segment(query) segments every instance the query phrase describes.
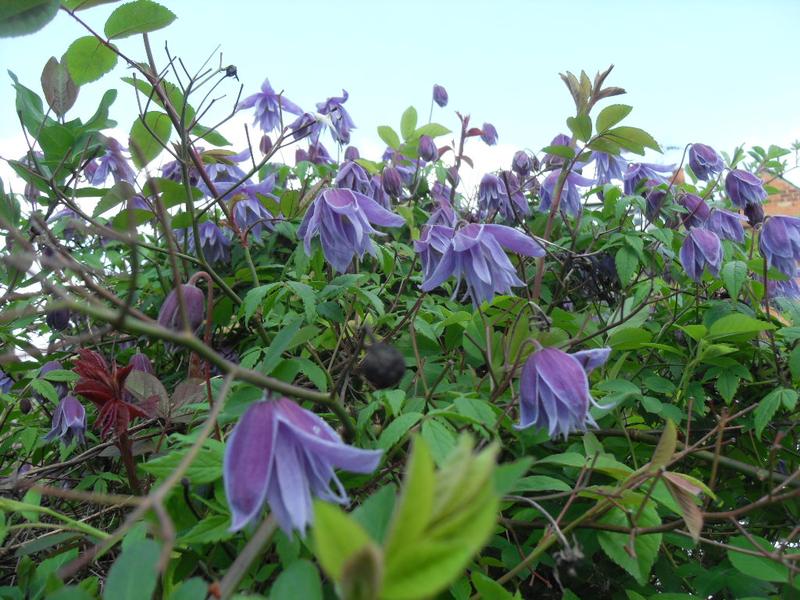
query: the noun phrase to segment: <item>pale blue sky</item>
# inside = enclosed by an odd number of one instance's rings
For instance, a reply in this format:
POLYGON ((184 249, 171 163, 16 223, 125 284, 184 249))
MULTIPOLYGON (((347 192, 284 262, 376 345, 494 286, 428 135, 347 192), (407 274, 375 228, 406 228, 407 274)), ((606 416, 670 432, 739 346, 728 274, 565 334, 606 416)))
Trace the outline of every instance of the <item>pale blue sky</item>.
MULTIPOLYGON (((557 73, 567 70, 593 72, 612 63, 617 65, 608 82, 626 88, 629 94, 617 100, 635 106, 629 122, 650 131, 665 147, 700 141, 728 151, 738 142, 789 144, 800 137, 800 81, 797 64, 800 2, 796 0, 663 1, 444 1, 360 2, 349 0, 276 2, 200 0, 163 1, 179 18, 169 28, 153 35, 158 58, 163 65, 163 41, 168 38, 171 50, 195 67, 220 43, 225 63, 237 64, 245 95, 256 90, 264 78, 305 109, 346 87, 351 96, 347 106, 359 128, 353 137, 354 143, 377 147, 376 125, 396 124, 403 109, 411 103, 427 118, 432 83, 443 83, 450 93, 450 106, 434 115, 454 128, 453 108, 471 114, 476 122, 494 122, 503 145, 539 149, 565 127, 563 120, 574 112, 571 100, 557 73)), ((61 56, 71 41, 85 32, 63 12, 42 31, 28 37, 0 40, 0 77, 8 82, 5 69, 14 70, 27 85, 38 91, 41 68, 51 55, 61 56)), ((136 105, 131 90, 118 80, 126 71, 119 66, 112 74, 83 88, 72 115, 89 116, 105 88, 117 87, 121 94, 112 113, 127 131, 136 105)), ((13 114, 13 95, 5 83, 0 98, 0 154, 8 157, 8 143, 19 131, 13 114)), ((80 13, 99 31, 113 5, 80 13)), ((143 56, 138 38, 120 40, 120 49, 134 57, 143 56)), ((235 97, 235 84, 226 88, 235 97)))

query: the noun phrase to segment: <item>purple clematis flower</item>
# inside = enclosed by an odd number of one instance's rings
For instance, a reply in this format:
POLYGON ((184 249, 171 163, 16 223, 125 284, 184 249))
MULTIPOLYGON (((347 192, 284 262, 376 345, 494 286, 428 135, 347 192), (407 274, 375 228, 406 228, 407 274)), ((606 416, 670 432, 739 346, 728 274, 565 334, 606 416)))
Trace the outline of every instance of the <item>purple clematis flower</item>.
POLYGON ((595 163, 595 181, 597 185, 604 185, 609 183, 613 180, 623 180, 623 174, 627 168, 628 161, 620 156, 597 151, 593 151, 591 156, 595 163))
POLYGON ((628 166, 627 171, 623 174, 624 188, 624 193, 627 195, 635 194, 640 185, 644 182, 645 187, 650 188, 661 183, 667 183, 667 178, 664 174, 673 172, 676 165, 661 165, 649 163, 633 163, 628 166))
POLYGON ((272 223, 274 219, 273 215, 264 207, 259 199, 251 197, 240 199, 235 205, 233 211, 233 217, 236 224, 242 231, 249 231, 252 235, 256 242, 260 241, 264 230, 274 230, 272 223))
POLYGON ((534 257, 544 256, 545 252, 539 243, 517 230, 503 225, 489 224, 469 224, 453 233, 451 242, 444 252, 435 269, 423 282, 421 287, 422 291, 429 291, 439 286, 452 276, 456 278, 457 284, 454 290, 455 296, 462 279, 466 282, 467 294, 476 307, 485 301, 490 302, 496 294, 510 294, 512 287, 520 287, 526 285, 519 278, 514 267, 503 250, 504 247, 519 255, 534 257))
MULTIPOLYGON (((562 146, 566 148, 571 148, 572 141, 569 135, 563 134, 557 134, 551 141, 549 145, 557 147, 562 146)), ((546 153, 543 159, 543 163, 552 167, 554 167, 562 165, 564 161, 563 157, 556 154, 546 153)))
POLYGON ((299 236, 304 238, 304 247, 307 255, 311 256, 311 240, 319 234, 324 255, 327 261, 339 272, 345 272, 351 263, 354 256, 362 257, 367 251, 375 257, 377 253, 370 238, 370 234, 383 235, 372 228, 372 224, 388 227, 401 227, 405 222, 403 218, 382 207, 370 197, 351 190, 332 188, 322 191, 310 206, 297 232, 299 236))
POLYGON ((86 416, 85 409, 75 396, 71 395, 66 395, 58 405, 53 414, 52 427, 49 433, 43 437, 47 441, 51 441, 57 438, 61 439, 65 445, 69 445, 73 439, 77 439, 79 443, 83 443, 86 426, 86 416))
POLYGON ((306 161, 318 165, 329 165, 335 162, 328 151, 321 142, 310 143, 308 150, 300 149, 296 149, 295 160, 296 163, 306 161))
POLYGON ((246 98, 237 104, 237 110, 255 108, 255 115, 254 124, 259 125, 263 132, 268 133, 281 126, 281 112, 287 112, 296 115, 304 114, 301 108, 281 95, 276 94, 270 84, 268 79, 265 79, 261 87, 261 91, 246 98))
POLYGON ((48 224, 57 225, 62 227, 61 234, 65 240, 76 241, 81 241, 83 238, 82 230, 83 232, 85 225, 83 220, 76 212, 69 208, 65 208, 60 211, 52 215, 47 221, 48 224))
POLYGON ((667 197, 667 191, 659 188, 652 188, 646 197, 646 204, 645 211, 648 221, 652 222, 660 215, 664 203, 667 197))
POLYGON ((725 181, 725 188, 733 204, 739 208, 743 209, 752 204, 761 204, 768 195, 760 178, 753 174, 740 169, 733 169, 727 175, 725 181))
MULTIPOLYGON (((39 371, 38 378, 45 379, 45 375, 50 372, 63 369, 62 365, 59 361, 53 360, 54 361, 49 361, 42 366, 39 371)), ((49 383, 51 383, 55 389, 59 400, 63 398, 67 394, 68 390, 67 384, 64 382, 56 382, 54 381, 49 383)), ((47 401, 39 394, 35 394, 35 398, 41 403, 45 403, 47 401)))
MULTIPOLYGON (((219 227, 212 221, 205 221, 197 226, 200 237, 200 248, 202 249, 204 257, 211 263, 230 262, 230 241, 219 227)), ((190 253, 196 252, 196 248, 193 230, 189 229, 186 230, 179 230, 175 232, 177 237, 182 240, 184 235, 188 235, 188 249, 190 253)))
POLYGON ((124 149, 118 141, 108 136, 105 140, 106 144, 106 151, 104 155, 89 162, 84 169, 84 173, 91 185, 96 186, 103 185, 107 179, 109 175, 112 175, 116 184, 122 181, 134 182, 136 178, 135 173, 122 153, 124 149))
MULTIPOLYGON (((560 210, 573 215, 577 215, 581 210, 581 198, 582 194, 577 187, 588 187, 594 184, 593 180, 584 177, 574 172, 568 172, 561 194, 560 210)), ((551 205, 556 186, 561 172, 555 171, 549 174, 543 181, 540 193, 540 200, 539 211, 546 212, 550 210, 551 205)))
POLYGON ((131 356, 128 363, 135 370, 143 372, 152 375, 154 374, 154 370, 152 363, 147 355, 138 352, 131 356))
POLYGON ((718 235, 721 239, 725 239, 740 243, 744 243, 744 232, 743 223, 747 218, 737 213, 718 208, 712 210, 710 215, 706 220, 704 226, 718 235))
POLYGON ((800 258, 800 218, 785 216, 774 216, 767 219, 764 224, 759 239, 759 249, 766 260, 768 267, 774 266, 789 277, 795 277, 797 269, 797 262, 800 258))
POLYGON ((530 209, 526 200, 520 189, 518 181, 512 173, 505 173, 512 191, 509 193, 503 179, 493 174, 485 174, 479 185, 478 196, 479 213, 482 219, 494 213, 499 213, 506 222, 513 222, 517 220, 517 215, 530 215, 530 209))
POLYGON ((376 174, 371 177, 370 182, 370 187, 369 192, 365 194, 375 200, 379 205, 387 210, 391 210, 392 206, 392 199, 386 192, 384 189, 382 180, 380 176, 376 174))
MULTIPOLYGON (((202 291, 194 285, 190 284, 180 284, 183 299, 186 307, 187 317, 191 331, 196 331, 203 322, 205 315, 205 297, 202 291)), ((171 330, 178 331, 182 329, 179 301, 176 289, 172 289, 161 306, 157 320, 159 325, 171 330)))
POLYGON ((800 300, 800 284, 796 276, 787 280, 781 280, 769 279, 767 285, 767 295, 770 300, 774 299, 777 300, 781 299, 800 300))
MULTIPOLYGON (((337 143, 342 144, 349 144, 350 140, 350 131, 356 127, 351 117, 343 105, 347 100, 349 96, 346 90, 342 90, 342 96, 336 97, 329 97, 325 102, 317 104, 317 109, 320 115, 326 116, 330 119, 332 135, 337 143)), ((317 129, 316 135, 317 139, 321 129, 317 129)), ((321 128, 322 123, 318 121, 318 127, 321 128)))
POLYGON ((46 314, 46 324, 52 329, 62 331, 68 328, 70 324, 71 314, 70 310, 67 307, 62 309, 48 310, 46 314))
POLYGON ((445 225, 449 227, 454 228, 457 222, 457 216, 450 201, 451 188, 439 182, 435 182, 430 192, 432 198, 436 204, 436 208, 430 214, 427 225, 445 225))
POLYGON ((514 428, 523 429, 533 426, 539 429, 546 429, 550 438, 559 435, 566 439, 569 433, 586 430, 587 425, 598 426, 589 412, 590 406, 600 407, 591 396, 587 376, 593 369, 603 365, 607 360, 612 349, 604 348, 582 351, 570 354, 555 348, 542 348, 531 354, 523 367, 520 383, 520 423, 514 428))
POLYGON ((681 215, 684 224, 687 228, 692 227, 702 227, 705 222, 708 218, 711 212, 710 208, 702 198, 696 195, 690 194, 686 194, 679 199, 679 203, 686 209, 687 213, 681 215))
POLYGON ((436 84, 433 87, 433 101, 440 107, 445 107, 448 103, 448 94, 445 88, 442 85, 436 84))
POLYGON ((512 159, 512 169, 518 176, 524 177, 529 174, 533 167, 533 162, 530 155, 526 152, 522 150, 515 152, 515 153, 512 159))
POLYGON ((358 148, 354 146, 348 146, 345 150, 344 155, 345 161, 354 161, 360 158, 360 154, 358 148))
POLYGON ((334 186, 339 188, 348 189, 359 192, 366 195, 371 195, 370 175, 361 165, 353 161, 345 161, 342 165, 334 181, 334 186))
POLYGON ((13 379, 7 374, 4 371, 0 370, 0 393, 8 393, 11 389, 15 383, 13 379))
POLYGON ((723 256, 722 247, 719 237, 713 232, 707 229, 699 227, 694 227, 689 230, 680 250, 680 259, 684 269, 689 277, 698 283, 701 281, 703 273, 706 266, 713 276, 718 276, 723 256))
POLYGON ((394 198, 400 198, 403 194, 403 178, 400 171, 397 167, 387 166, 384 169, 381 175, 382 186, 385 192, 390 196, 394 198))
POLYGON ((424 135, 419 138, 419 155, 422 160, 429 162, 435 161, 439 155, 438 149, 433 139, 430 136, 424 135))
POLYGON ((490 123, 484 123, 480 134, 481 139, 488 145, 496 145, 499 137, 495 127, 490 123))
POLYGON ((695 143, 690 146, 689 153, 689 165, 693 173, 701 180, 706 181, 712 176, 721 173, 724 166, 722 159, 712 147, 703 144, 695 143))
MULTIPOLYGON (((244 182, 239 185, 246 185, 246 173, 237 165, 250 157, 249 149, 237 154, 228 154, 222 155, 218 153, 208 152, 203 154, 205 170, 214 185, 215 190, 219 196, 226 196, 239 182, 244 182)), ((198 178, 196 186, 207 196, 213 196, 212 191, 202 178, 198 178)))
POLYGON ((286 398, 275 400, 264 400, 252 404, 236 425, 226 443, 223 470, 225 490, 232 514, 231 531, 237 531, 255 519, 266 502, 282 530, 290 536, 295 529, 302 537, 313 518, 312 497, 341 504, 349 502, 346 492, 334 470, 338 468, 357 473, 372 473, 377 467, 383 453, 379 450, 364 450, 345 444, 334 430, 321 418, 286 398))
POLYGON ((430 220, 428 225, 423 226, 419 240, 414 240, 414 249, 420 256, 423 274, 423 278, 426 280, 430 278, 450 245, 455 232, 453 227, 442 224, 430 224, 430 220))

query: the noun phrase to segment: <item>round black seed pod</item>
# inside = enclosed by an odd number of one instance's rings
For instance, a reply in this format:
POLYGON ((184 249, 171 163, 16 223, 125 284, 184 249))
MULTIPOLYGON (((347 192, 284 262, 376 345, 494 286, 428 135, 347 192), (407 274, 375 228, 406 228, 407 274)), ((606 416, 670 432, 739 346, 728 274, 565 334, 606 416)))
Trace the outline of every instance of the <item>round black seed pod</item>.
POLYGON ((377 343, 367 347, 366 355, 359 367, 359 371, 376 389, 381 389, 395 386, 402 378, 406 369, 405 360, 401 352, 391 344, 377 343))
POLYGON ((20 411, 24 414, 28 414, 31 410, 32 406, 31 401, 29 397, 24 397, 20 399, 19 404, 20 411))

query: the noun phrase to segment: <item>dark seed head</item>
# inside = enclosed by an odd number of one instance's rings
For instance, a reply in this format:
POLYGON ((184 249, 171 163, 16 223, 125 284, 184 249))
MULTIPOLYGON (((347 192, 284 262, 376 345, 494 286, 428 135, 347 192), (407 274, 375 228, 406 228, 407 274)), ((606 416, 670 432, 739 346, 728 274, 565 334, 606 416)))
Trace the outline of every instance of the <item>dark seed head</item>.
POLYGON ((26 396, 20 399, 19 405, 20 411, 24 414, 28 414, 31 410, 32 406, 30 398, 26 396))
POLYGON ((405 372, 405 360, 401 352, 392 345, 384 343, 376 343, 368 347, 365 357, 361 363, 359 369, 360 373, 377 389, 392 387, 399 383, 405 372))

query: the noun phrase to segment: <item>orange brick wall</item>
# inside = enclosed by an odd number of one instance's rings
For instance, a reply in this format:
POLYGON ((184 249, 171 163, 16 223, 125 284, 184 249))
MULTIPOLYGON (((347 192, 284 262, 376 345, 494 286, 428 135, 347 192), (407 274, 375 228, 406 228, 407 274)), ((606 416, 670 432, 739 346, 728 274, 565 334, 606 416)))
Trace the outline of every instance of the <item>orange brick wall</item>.
POLYGON ((764 205, 765 214, 774 214, 796 216, 800 216, 800 188, 782 178, 772 178, 775 176, 763 174, 762 176, 768 188, 773 188, 777 190, 769 195, 764 205))

